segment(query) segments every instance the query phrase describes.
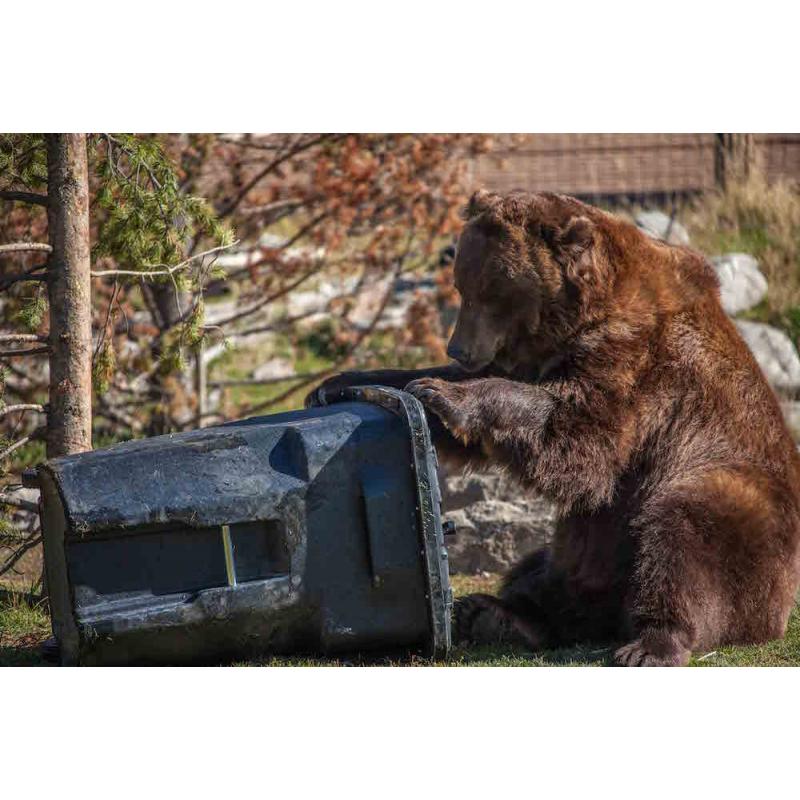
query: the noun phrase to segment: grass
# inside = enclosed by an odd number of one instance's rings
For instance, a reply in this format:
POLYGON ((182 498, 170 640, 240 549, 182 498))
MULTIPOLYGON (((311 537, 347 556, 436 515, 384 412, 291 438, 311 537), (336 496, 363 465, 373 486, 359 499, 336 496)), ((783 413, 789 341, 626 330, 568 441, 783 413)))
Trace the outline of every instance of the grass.
POLYGON ((754 174, 751 178, 733 183, 726 192, 709 192, 698 198, 682 217, 689 231, 693 246, 710 255, 728 252, 743 252, 756 256, 769 284, 767 298, 760 306, 748 313, 748 317, 777 325, 796 337, 798 333, 795 316, 800 303, 800 191, 797 186, 780 181, 769 183, 761 174, 754 174))
POLYGON ((26 666, 39 665, 43 663, 38 651, 42 643, 50 634, 50 618, 42 603, 37 603, 30 593, 11 590, 0 590, 0 666, 26 666))
MULTIPOLYGON (((39 654, 40 645, 50 636, 50 621, 46 608, 27 592, 0 589, 0 666, 28 666, 45 665, 39 654)), ((479 667, 603 666, 611 663, 614 646, 586 645, 537 653, 506 647, 455 648, 447 662, 439 662, 434 666, 479 667)), ((690 666, 800 666, 800 609, 794 609, 785 638, 765 645, 721 648, 711 653, 698 653, 691 659, 690 666)), ((374 657, 361 656, 348 658, 271 657, 242 662, 238 666, 316 667, 325 666, 430 666, 430 662, 422 658, 374 657)), ((499 584, 498 576, 478 577, 452 576, 451 580, 456 597, 475 591, 494 592, 499 584)))

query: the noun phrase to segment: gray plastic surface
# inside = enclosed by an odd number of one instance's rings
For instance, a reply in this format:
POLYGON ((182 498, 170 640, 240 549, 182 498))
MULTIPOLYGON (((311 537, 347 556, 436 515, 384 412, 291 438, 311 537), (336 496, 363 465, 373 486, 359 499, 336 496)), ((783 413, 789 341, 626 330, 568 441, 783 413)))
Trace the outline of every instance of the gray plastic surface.
POLYGON ((55 634, 65 664, 210 663, 268 653, 311 653, 416 651, 443 658, 450 647, 449 618, 451 599, 441 525, 435 459, 421 406, 414 398, 396 390, 368 387, 348 391, 335 405, 230 423, 224 426, 120 444, 109 448, 51 461, 39 467, 46 566, 55 634))

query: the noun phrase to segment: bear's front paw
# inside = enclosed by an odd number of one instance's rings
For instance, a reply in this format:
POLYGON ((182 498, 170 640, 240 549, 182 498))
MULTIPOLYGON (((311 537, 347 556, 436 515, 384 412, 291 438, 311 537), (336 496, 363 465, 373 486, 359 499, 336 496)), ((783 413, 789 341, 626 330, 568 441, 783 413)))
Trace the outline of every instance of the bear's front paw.
POLYGON ((405 387, 405 391, 414 396, 423 403, 426 408, 436 414, 449 431, 466 445, 472 438, 469 428, 467 410, 467 393, 462 385, 434 378, 421 378, 411 382, 405 387))
POLYGON ((364 378, 360 378, 358 372, 344 372, 331 376, 313 390, 309 392, 304 401, 304 406, 308 408, 327 405, 328 403, 333 402, 339 397, 345 388, 367 382, 364 378))

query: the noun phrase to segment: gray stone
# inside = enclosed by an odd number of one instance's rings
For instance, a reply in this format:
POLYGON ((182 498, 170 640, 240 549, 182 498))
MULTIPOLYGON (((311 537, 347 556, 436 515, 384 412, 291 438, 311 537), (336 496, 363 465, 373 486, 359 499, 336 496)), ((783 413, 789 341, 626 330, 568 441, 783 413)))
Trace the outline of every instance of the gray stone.
POLYGON ((502 496, 509 500, 514 491, 505 486, 501 489, 500 485, 503 479, 498 473, 472 473, 471 474, 444 477, 441 482, 443 504, 446 511, 453 511, 494 497, 498 498, 502 496))
POLYGON ((744 320, 734 320, 737 328, 755 357, 770 384, 777 390, 789 394, 793 394, 800 390, 800 359, 790 338, 783 332, 766 324, 744 320))
POLYGON ((636 214, 634 218, 636 226, 653 238, 659 239, 672 244, 688 245, 690 240, 687 230, 680 222, 661 211, 641 211, 636 214))
POLYGON ((443 477, 442 484, 445 518, 453 522, 456 534, 448 539, 447 547, 451 573, 478 574, 484 572, 505 573, 524 557, 550 541, 555 523, 555 511, 552 505, 541 498, 526 491, 514 482, 497 473, 479 473, 466 476, 443 477))
POLYGON ((731 253, 723 255, 712 257, 710 261, 720 281, 720 290, 722 305, 728 315, 734 315, 758 305, 767 294, 768 286, 766 279, 759 269, 757 260, 749 254, 741 253, 731 253))
POLYGON ((792 435, 796 441, 800 441, 800 402, 796 401, 782 401, 781 408, 787 425, 792 435))
POLYGON ((296 372, 293 363, 288 359, 279 357, 275 357, 263 363, 254 369, 252 375, 253 379, 258 380, 273 380, 292 377, 296 372))

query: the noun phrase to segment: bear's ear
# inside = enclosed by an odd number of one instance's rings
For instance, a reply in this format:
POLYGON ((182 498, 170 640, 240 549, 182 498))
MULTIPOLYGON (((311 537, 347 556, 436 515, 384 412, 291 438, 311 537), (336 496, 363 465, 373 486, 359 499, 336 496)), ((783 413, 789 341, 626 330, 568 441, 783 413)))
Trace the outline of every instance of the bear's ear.
POLYGON ((466 222, 485 212, 495 210, 499 204, 501 199, 500 195, 482 189, 474 193, 471 197, 467 205, 462 212, 462 217, 466 222))
POLYGON ((565 225, 555 229, 545 230, 545 237, 557 261, 564 267, 567 278, 573 282, 584 283, 591 279, 593 272, 592 246, 594 241, 594 223, 585 216, 572 217, 565 225))

